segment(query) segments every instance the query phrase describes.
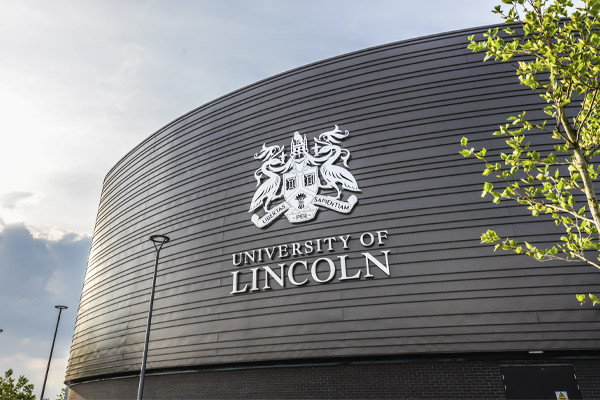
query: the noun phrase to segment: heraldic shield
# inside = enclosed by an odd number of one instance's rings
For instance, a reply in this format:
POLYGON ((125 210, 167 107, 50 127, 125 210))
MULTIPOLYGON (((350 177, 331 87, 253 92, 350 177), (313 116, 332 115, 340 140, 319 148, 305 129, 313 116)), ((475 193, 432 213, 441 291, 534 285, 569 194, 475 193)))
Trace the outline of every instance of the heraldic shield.
POLYGON ((253 213, 251 220, 257 227, 262 228, 273 222, 285 213, 290 223, 298 223, 312 220, 320 209, 328 209, 345 214, 350 213, 357 202, 355 194, 343 199, 343 189, 356 192, 361 191, 352 173, 347 169, 350 152, 340 146, 340 142, 349 135, 348 131, 342 132, 336 124, 334 129, 323 133, 314 139, 315 144, 311 153, 308 148, 308 139, 295 131, 290 146, 290 152, 286 153, 283 146, 263 144, 262 149, 254 155, 255 159, 261 161, 263 165, 254 172, 257 188, 251 202, 249 212, 253 213), (330 195, 318 195, 320 188, 328 190, 330 195), (256 210, 262 206, 265 213, 261 216, 256 210))
POLYGON ((289 221, 293 223, 306 221, 312 219, 319 209, 312 203, 319 189, 318 167, 314 166, 307 166, 306 159, 294 164, 292 169, 283 175, 283 195, 286 202, 290 205, 290 209, 285 214, 289 221))

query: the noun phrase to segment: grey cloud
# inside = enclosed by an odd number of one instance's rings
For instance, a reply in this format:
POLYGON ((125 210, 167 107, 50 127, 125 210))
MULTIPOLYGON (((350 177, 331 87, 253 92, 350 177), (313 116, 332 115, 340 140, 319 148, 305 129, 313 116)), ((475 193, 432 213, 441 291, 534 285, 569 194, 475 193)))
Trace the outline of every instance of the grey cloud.
POLYGON ((17 191, 13 191, 0 196, 0 206, 10 209, 14 209, 19 201, 33 196, 33 193, 29 192, 17 191))
MULTIPOLYGON (((69 307, 62 315, 54 354, 64 354, 70 346, 89 250, 92 238, 69 234, 57 241, 34 238, 29 230, 23 225, 6 225, 0 236, 0 323, 0 329, 5 330, 0 336, 0 372, 10 368, 21 369, 25 366, 9 365, 7 360, 14 360, 21 356, 46 359, 49 351, 57 315, 54 305, 63 304, 69 307)), ((37 389, 41 384, 33 379, 37 389)))

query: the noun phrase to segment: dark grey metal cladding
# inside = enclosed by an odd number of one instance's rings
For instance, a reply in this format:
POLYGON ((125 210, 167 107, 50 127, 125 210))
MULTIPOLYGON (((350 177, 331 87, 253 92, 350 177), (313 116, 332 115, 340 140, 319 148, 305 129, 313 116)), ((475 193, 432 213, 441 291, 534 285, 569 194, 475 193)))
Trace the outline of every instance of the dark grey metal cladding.
MULTIPOLYGON (((518 83, 509 66, 487 62, 466 50, 466 36, 483 31, 474 29, 390 44, 325 60, 261 81, 202 106, 167 125, 131 151, 106 175, 67 372, 68 380, 139 370, 153 261, 149 234, 168 234, 172 240, 161 253, 148 362, 150 369, 249 361, 319 357, 512 350, 598 349, 599 313, 576 304, 573 293, 600 290, 600 276, 590 266, 535 262, 525 257, 493 253, 490 247, 479 245, 479 236, 488 226, 521 239, 536 236, 540 242, 553 240, 553 224, 525 217, 525 210, 508 203, 500 208, 481 198, 481 164, 458 155, 460 138, 467 135, 476 146, 502 147, 489 136, 509 115, 525 110, 536 116, 542 100, 518 83), (349 215, 321 210, 314 221, 292 225, 283 217, 261 231, 251 223, 248 210, 256 183, 252 173, 260 164, 252 157, 264 143, 289 146, 292 133, 298 130, 310 139, 336 124, 352 133, 343 143, 351 152, 350 168, 361 188, 358 204, 349 215), (375 271, 376 278, 281 288, 275 283, 272 290, 232 296, 232 270, 247 273, 250 267, 232 265, 232 253, 324 237, 359 234, 387 229, 390 239, 379 250, 390 250, 391 277, 375 271)), ((346 252, 339 245, 328 257, 347 254, 350 273, 358 270, 364 248, 354 241, 346 252)))

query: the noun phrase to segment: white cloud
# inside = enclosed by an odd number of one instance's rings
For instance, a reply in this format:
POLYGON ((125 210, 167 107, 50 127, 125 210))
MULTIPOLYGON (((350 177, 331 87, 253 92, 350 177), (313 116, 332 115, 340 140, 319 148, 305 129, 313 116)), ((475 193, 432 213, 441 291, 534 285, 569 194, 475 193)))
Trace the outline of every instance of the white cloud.
POLYGON ((33 193, 29 192, 17 191, 13 191, 0 196, 0 207, 2 207, 10 210, 16 208, 18 203, 23 200, 32 197, 33 193))

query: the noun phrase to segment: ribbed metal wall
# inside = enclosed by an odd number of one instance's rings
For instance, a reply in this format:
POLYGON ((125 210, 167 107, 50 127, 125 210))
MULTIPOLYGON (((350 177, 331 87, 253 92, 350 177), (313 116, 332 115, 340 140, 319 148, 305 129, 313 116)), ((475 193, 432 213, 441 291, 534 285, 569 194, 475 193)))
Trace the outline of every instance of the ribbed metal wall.
MULTIPOLYGON (((145 140, 118 163, 105 178, 66 379, 79 380, 114 373, 139 371, 154 255, 148 236, 157 232, 173 238, 161 255, 148 364, 149 369, 237 362, 344 356, 519 350, 592 349, 599 348, 600 313, 576 303, 573 293, 600 290, 600 275, 591 266, 538 263, 524 257, 492 252, 489 246, 479 245, 479 236, 488 226, 520 239, 534 235, 539 240, 552 240, 553 224, 523 217, 525 211, 508 203, 499 207, 481 198, 481 164, 458 155, 460 138, 467 135, 473 144, 498 149, 502 143, 490 141, 491 133, 511 114, 539 109, 541 99, 517 83, 509 66, 482 62, 482 56, 466 50, 466 36, 480 31, 475 29, 389 44, 325 60, 272 77, 218 99, 179 118, 145 140), (284 217, 262 230, 252 224, 248 210, 256 185, 253 173, 261 164, 252 158, 264 143, 288 146, 295 130, 312 138, 336 125, 351 132, 342 145, 353 153, 349 165, 362 190, 351 215, 322 210, 314 221, 291 225, 284 217), (305 285, 231 296, 232 271, 249 269, 232 265, 232 253, 330 236, 357 235, 386 229, 390 237, 381 249, 390 250, 391 277, 376 272, 373 279, 305 285)), ((365 248, 353 244, 347 253, 356 267, 365 248)), ((541 151, 552 146, 539 144, 541 151)))

